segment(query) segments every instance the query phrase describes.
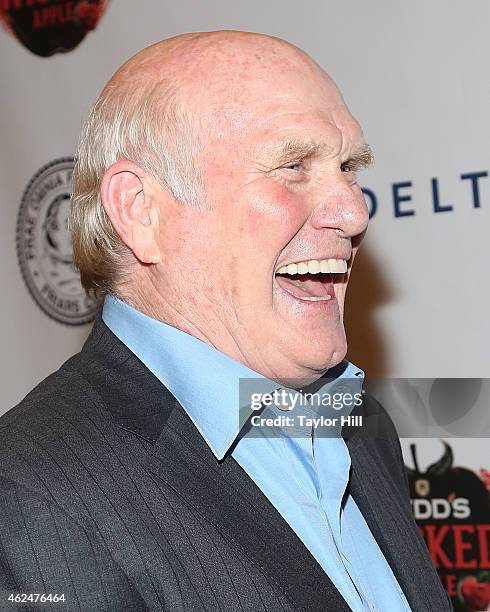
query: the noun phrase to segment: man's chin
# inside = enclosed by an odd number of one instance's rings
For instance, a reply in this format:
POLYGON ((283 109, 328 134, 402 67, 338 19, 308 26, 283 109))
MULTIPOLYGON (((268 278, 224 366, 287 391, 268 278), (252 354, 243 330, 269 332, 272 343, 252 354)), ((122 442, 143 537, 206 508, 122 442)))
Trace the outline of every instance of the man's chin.
MULTIPOLYGON (((331 345, 323 351, 319 351, 319 346, 313 349, 314 354, 310 353, 305 360, 305 354, 298 355, 296 360, 280 370, 274 378, 278 382, 282 385, 291 388, 298 388, 310 385, 326 374, 329 370, 337 365, 345 358, 347 351, 346 343, 340 342, 333 351, 331 345)), ((312 351, 311 347, 306 347, 305 352, 312 351)))

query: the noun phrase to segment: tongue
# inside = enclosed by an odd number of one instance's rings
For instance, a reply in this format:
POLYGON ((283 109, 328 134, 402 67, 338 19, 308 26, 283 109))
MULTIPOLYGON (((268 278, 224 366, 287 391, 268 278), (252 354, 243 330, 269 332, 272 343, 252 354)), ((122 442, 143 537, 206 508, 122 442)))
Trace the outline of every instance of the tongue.
POLYGON ((328 294, 332 295, 331 286, 333 280, 331 275, 324 274, 320 275, 311 275, 307 274, 305 275, 285 276, 277 275, 276 279, 279 285, 297 298, 308 297, 324 297, 328 294))

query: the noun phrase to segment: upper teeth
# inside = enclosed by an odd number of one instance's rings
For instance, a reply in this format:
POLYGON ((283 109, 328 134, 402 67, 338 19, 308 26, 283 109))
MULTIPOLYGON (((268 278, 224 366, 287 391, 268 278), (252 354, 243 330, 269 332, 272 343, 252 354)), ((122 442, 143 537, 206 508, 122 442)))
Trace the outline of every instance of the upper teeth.
POLYGON ((347 261, 340 259, 325 259, 323 260, 310 260, 298 263, 292 263, 279 268, 276 273, 294 275, 299 274, 338 273, 345 273, 347 270, 347 261))

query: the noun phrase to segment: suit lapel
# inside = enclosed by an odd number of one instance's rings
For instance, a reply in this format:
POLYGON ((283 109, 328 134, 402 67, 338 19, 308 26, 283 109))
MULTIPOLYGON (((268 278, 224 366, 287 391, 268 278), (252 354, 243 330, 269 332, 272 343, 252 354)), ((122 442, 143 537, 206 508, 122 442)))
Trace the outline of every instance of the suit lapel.
POLYGON ((161 434, 148 468, 165 482, 229 541, 235 545, 291 603, 295 609, 308 611, 333 610, 341 612, 350 610, 345 601, 328 577, 300 540, 251 479, 230 456, 218 462, 188 418, 182 408, 177 404, 161 434))
POLYGON ((408 504, 404 503, 407 494, 402 490, 403 483, 395 479, 387 467, 394 457, 393 448, 389 449, 393 442, 385 439, 359 435, 347 440, 352 464, 350 491, 390 566, 412 609, 419 611, 446 611, 450 609, 440 581, 432 564, 425 545, 419 534, 408 504))

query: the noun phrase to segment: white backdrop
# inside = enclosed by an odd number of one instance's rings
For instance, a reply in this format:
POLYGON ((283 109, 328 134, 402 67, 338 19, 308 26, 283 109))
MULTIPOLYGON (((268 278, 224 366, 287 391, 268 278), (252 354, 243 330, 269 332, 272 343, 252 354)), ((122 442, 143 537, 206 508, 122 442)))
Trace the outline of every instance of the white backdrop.
MULTIPOLYGON (((28 293, 20 271, 16 251, 16 222, 23 193, 33 175, 51 161, 73 155, 81 122, 105 82, 126 58, 153 42, 182 32, 225 28, 258 31, 283 37, 308 51, 337 81, 351 110, 360 121, 375 152, 376 166, 360 180, 376 197, 377 209, 351 282, 347 319, 351 359, 372 375, 407 377, 484 377, 490 374, 489 354, 490 328, 488 313, 489 292, 490 162, 490 80, 488 71, 490 7, 488 0, 454 3, 444 0, 323 2, 319 0, 251 0, 242 3, 225 0, 180 0, 177 4, 164 0, 112 0, 99 24, 74 50, 47 58, 35 56, 5 31, 0 31, 0 195, 0 262, 3 315, 0 319, 2 396, 0 414, 16 403, 37 383, 80 347, 90 326, 64 326, 44 314, 28 293), (460 176, 478 172, 479 203, 475 201, 475 179, 460 176)), ((455 444, 457 463, 477 470, 490 465, 487 440, 478 440, 466 445, 455 444)))

